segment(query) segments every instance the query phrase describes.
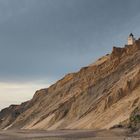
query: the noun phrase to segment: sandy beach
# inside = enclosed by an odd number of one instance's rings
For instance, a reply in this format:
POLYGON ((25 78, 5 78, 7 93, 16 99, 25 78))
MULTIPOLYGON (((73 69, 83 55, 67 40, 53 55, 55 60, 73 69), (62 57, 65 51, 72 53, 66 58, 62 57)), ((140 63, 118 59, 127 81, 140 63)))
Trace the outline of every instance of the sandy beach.
POLYGON ((34 131, 20 130, 16 130, 0 131, 0 140, 140 140, 140 139, 139 135, 131 135, 131 136, 127 134, 126 130, 116 129, 118 130, 110 130, 108 131, 104 130, 100 131, 86 130, 66 130, 48 131, 34 131))

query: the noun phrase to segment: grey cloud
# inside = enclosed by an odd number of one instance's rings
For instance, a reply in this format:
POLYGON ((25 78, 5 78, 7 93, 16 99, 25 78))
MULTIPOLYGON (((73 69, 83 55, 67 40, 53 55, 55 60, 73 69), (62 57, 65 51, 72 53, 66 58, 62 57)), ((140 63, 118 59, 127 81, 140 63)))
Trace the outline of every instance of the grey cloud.
POLYGON ((89 64, 97 58, 109 52, 114 44, 119 45, 124 43, 126 38, 129 33, 134 31, 138 35, 140 35, 140 31, 139 27, 140 21, 138 18, 140 14, 140 8, 139 10, 140 1, 138 0, 133 1, 129 0, 66 0, 11 0, 1 0, 0 3, 0 18, 1 16, 0 25, 0 80, 15 80, 19 79, 26 80, 40 79, 47 78, 51 80, 57 79, 66 73, 77 70, 82 66, 89 64))

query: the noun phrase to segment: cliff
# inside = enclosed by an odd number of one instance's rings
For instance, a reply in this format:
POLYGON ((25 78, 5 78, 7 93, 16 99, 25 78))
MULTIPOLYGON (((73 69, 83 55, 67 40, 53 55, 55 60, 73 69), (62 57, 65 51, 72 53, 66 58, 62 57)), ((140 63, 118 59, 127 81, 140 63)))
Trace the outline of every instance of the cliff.
POLYGON ((135 45, 127 45, 123 48, 113 47, 112 53, 105 56, 101 58, 94 63, 88 66, 83 68, 78 72, 69 74, 57 82, 53 85, 46 89, 37 90, 34 96, 31 100, 20 105, 13 105, 5 109, 0 112, 0 129, 43 129, 47 130, 62 129, 107 129, 126 121, 130 118, 135 110, 140 107, 140 44, 140 40, 136 40, 135 45))

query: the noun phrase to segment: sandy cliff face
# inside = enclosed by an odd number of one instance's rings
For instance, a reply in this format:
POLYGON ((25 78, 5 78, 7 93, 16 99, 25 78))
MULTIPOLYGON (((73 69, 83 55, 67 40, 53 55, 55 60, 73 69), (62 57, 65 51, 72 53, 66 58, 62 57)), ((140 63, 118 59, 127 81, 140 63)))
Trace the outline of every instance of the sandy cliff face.
POLYGON ((83 68, 77 73, 72 73, 67 75, 56 83, 48 88, 37 91, 31 101, 29 101, 17 106, 11 106, 5 109, 0 112, 0 128, 5 129, 15 129, 19 128, 24 129, 45 129, 49 130, 58 129, 100 129, 109 128, 126 120, 128 120, 132 113, 136 108, 140 106, 140 40, 137 40, 134 45, 125 46, 124 48, 120 48, 114 47, 112 53, 105 56, 99 59, 95 63, 83 68))

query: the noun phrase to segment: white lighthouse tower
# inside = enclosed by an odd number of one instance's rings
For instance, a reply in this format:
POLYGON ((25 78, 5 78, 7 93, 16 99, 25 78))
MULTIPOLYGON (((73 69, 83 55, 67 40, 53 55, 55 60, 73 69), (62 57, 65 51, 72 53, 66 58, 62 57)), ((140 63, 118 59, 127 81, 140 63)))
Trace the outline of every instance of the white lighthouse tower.
POLYGON ((128 45, 133 45, 135 41, 134 35, 131 33, 128 38, 128 45))

